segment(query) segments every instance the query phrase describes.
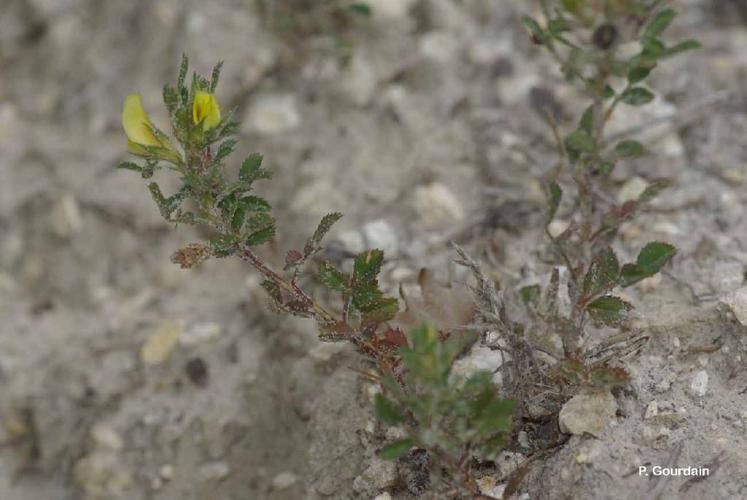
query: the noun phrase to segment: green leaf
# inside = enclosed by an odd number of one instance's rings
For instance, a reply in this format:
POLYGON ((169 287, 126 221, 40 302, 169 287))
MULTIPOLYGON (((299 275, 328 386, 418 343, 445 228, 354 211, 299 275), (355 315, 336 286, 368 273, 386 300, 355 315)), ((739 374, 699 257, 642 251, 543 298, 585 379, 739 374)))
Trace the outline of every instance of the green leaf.
POLYGON ((677 15, 675 11, 671 9, 665 9, 654 16, 648 24, 645 31, 644 36, 649 37, 657 37, 667 29, 677 15))
POLYGON ((594 114, 593 105, 589 105, 583 114, 579 124, 579 130, 584 130, 582 131, 586 132, 590 137, 593 131, 594 121, 594 114))
POLYGON ((584 293, 587 297, 594 296, 610 289, 614 286, 618 279, 620 272, 619 262, 613 250, 608 247, 595 255, 584 278, 583 289, 584 293))
POLYGON ((606 85, 603 91, 602 96, 604 99, 608 99, 614 97, 616 94, 614 90, 610 85, 606 85))
POLYGON ((325 261, 320 264, 319 271, 319 277, 323 284, 325 284, 330 289, 341 292, 348 289, 348 278, 341 272, 327 262, 325 261))
POLYGON ((174 113, 178 107, 179 101, 179 95, 177 91, 172 87, 168 85, 164 85, 163 92, 163 97, 164 103, 171 116, 174 113))
POLYGON ((252 212, 266 212, 271 210, 270 204, 264 199, 260 197, 256 196, 245 196, 238 201, 238 206, 242 207, 244 210, 252 212))
POLYGON ((559 185, 556 181, 551 181, 548 186, 549 198, 550 205, 549 203, 548 218, 547 216, 548 222, 552 221, 556 214, 560 204, 562 197, 562 190, 559 185))
POLYGON ((216 257, 220 258, 229 256, 235 253, 238 249, 238 241, 235 236, 227 235, 221 235, 209 241, 211 248, 212 254, 216 257))
POLYGON ((686 51, 693 50, 701 48, 701 44, 696 40, 690 39, 679 43, 674 46, 665 50, 665 56, 670 57, 686 51))
POLYGON ((396 403, 388 399, 379 392, 375 397, 375 411, 378 418, 387 425, 395 425, 404 421, 404 417, 400 412, 396 403))
POLYGON ((274 236, 275 232, 275 227, 276 226, 272 225, 254 232, 248 236, 245 242, 247 246, 257 246, 263 244, 267 242, 274 236))
POLYGON ((643 39, 642 44, 642 50, 639 57, 645 60, 651 61, 655 61, 660 58, 666 56, 667 49, 664 43, 656 37, 648 37, 643 39))
POLYGON ((597 299, 587 305, 587 310, 592 318, 596 321, 600 322, 608 326, 614 327, 618 326, 626 319, 628 311, 632 310, 632 305, 615 296, 605 296, 597 299))
POLYGON ((228 156, 234 152, 237 141, 233 139, 228 139, 221 143, 218 147, 214 156, 213 161, 214 163, 218 163, 224 158, 228 156))
POLYGON ((240 180, 251 184, 254 181, 261 178, 269 178, 271 173, 267 170, 261 167, 263 159, 262 154, 254 153, 245 159, 240 169, 239 176, 240 180))
POLYGON ((389 460, 396 459, 408 453, 413 444, 412 440, 408 438, 404 438, 391 443, 383 448, 379 453, 379 457, 385 460, 389 460))
POLYGON ((579 153, 593 153, 596 149, 596 144, 594 138, 586 131, 579 129, 569 135, 566 140, 566 147, 579 153))
POLYGON ((652 101, 655 97, 653 93, 644 87, 632 87, 623 92, 621 99, 623 103, 633 106, 639 106, 644 105, 652 101))
POLYGON ((671 185, 671 182, 667 179, 656 179, 648 184, 648 185, 638 199, 638 203, 646 203, 650 201, 656 197, 662 191, 671 185))
POLYGON ((645 246, 638 255, 636 264, 625 264, 622 269, 620 282, 621 286, 626 287, 630 286, 644 279, 655 275, 676 253, 676 248, 668 243, 658 242, 652 242, 645 246))
POLYGON ((534 305, 538 303, 541 292, 541 288, 540 285, 529 285, 521 288, 519 292, 523 302, 527 306, 534 305))
POLYGON ((368 4, 364 3, 354 3, 350 5, 349 4, 348 8, 351 12, 357 15, 365 16, 366 17, 370 17, 372 13, 372 9, 368 4))
POLYGON ((639 61, 638 64, 631 67, 628 72, 627 77, 629 83, 632 84, 638 83, 648 77, 650 73, 656 65, 656 63, 647 63, 645 64, 639 61))
POLYGON ((670 244, 662 242, 653 242, 646 245, 640 252, 637 258, 637 264, 646 272, 650 275, 656 274, 676 253, 676 248, 670 244))
POLYGON ((529 16, 525 14, 522 18, 523 23, 526 25, 535 39, 540 42, 546 44, 550 39, 549 35, 542 29, 538 22, 529 16))
POLYGON ((335 223, 343 217, 342 213, 334 212, 326 215, 322 218, 314 233, 305 245, 304 250, 305 257, 308 257, 318 249, 321 241, 335 223))
POLYGON ((362 319, 362 325, 364 328, 370 326, 379 324, 390 320, 394 318, 399 310, 399 301, 395 298, 380 298, 376 304, 367 311, 364 312, 362 319))
POLYGON ((353 283, 352 304, 358 310, 365 313, 373 310, 377 308, 383 294, 378 288, 378 280, 377 278, 383 263, 383 251, 375 249, 360 254, 355 258, 353 273, 353 283))
POLYGON ((219 61, 214 67, 212 71, 210 84, 209 88, 209 92, 214 92, 216 88, 219 81, 220 74, 223 66, 223 61, 219 61))
POLYGON ((615 164, 613 161, 607 160, 603 160, 599 165, 599 173, 603 175, 608 175, 614 170, 615 164))
POLYGON ((633 263, 627 263, 622 266, 621 272, 620 283, 621 287, 628 287, 639 282, 644 279, 649 277, 649 274, 642 268, 638 265, 633 263))
MULTIPOLYGON (((183 52, 182 56, 178 78, 177 83, 177 90, 181 92, 184 87, 184 85, 189 66, 188 57, 183 52)), ((183 103, 186 104, 186 102, 183 103)))
POLYGON ((116 166, 116 168, 121 169, 123 169, 135 171, 139 173, 142 173, 143 169, 142 167, 132 162, 123 161, 116 166))
POLYGON ((637 158, 643 155, 645 151, 644 146, 640 142, 633 140, 626 140, 619 142, 615 148, 615 152, 620 158, 624 158, 628 159, 633 158, 637 158))

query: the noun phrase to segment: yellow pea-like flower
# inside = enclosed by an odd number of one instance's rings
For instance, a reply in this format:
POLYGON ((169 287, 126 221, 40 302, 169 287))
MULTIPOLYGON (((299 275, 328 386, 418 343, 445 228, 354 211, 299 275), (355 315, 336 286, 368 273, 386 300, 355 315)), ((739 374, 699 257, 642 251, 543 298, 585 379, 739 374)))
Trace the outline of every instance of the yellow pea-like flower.
POLYGON ((192 112, 193 116, 193 121, 195 125, 202 124, 203 131, 207 131, 220 123, 221 119, 221 113, 219 105, 213 94, 203 91, 197 91, 194 97, 193 108, 192 112))
POLYGON ((124 130, 128 140, 129 149, 134 153, 143 155, 148 154, 143 146, 148 146, 165 147, 155 135, 152 129, 153 125, 142 104, 142 99, 140 94, 129 94, 124 101, 122 115, 122 122, 124 130))

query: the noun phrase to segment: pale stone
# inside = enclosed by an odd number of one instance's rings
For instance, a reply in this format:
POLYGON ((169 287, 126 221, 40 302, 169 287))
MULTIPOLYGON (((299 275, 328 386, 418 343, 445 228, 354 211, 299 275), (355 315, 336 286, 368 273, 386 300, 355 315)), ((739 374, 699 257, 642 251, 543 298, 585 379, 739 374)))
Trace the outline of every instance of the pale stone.
POLYGON ((69 194, 65 194, 59 199, 53 208, 50 214, 50 225, 54 234, 62 238, 68 238, 75 234, 80 232, 83 224, 79 204, 75 197, 69 194))
POLYGON ((272 483, 272 487, 274 491, 279 491, 287 489, 296 484, 298 480, 298 476, 292 472, 284 471, 279 474, 273 479, 272 483))
POLYGON ((186 328, 182 335, 179 336, 179 344, 185 346, 193 346, 198 344, 215 340, 220 337, 223 331, 221 323, 207 322, 204 323, 197 323, 186 328))
POLYGON ((199 476, 206 481, 218 481, 226 478, 230 473, 230 466, 224 462, 211 462, 201 466, 199 470, 199 476))
POLYGON ((707 372, 704 370, 696 372, 691 381, 690 388, 691 393, 697 397, 701 397, 705 396, 708 390, 709 377, 707 372))
POLYGON ((390 223, 383 219, 379 219, 365 224, 362 230, 366 248, 374 248, 382 250, 386 256, 390 257, 396 254, 399 248, 399 239, 394 229, 390 223))
POLYGON ((371 101, 375 93, 377 85, 377 79, 374 69, 370 63, 360 55, 356 54, 352 59, 343 72, 340 87, 343 93, 348 100, 357 106, 362 107, 368 105, 371 101))
POLYGON ((262 135, 272 135, 284 133, 291 131, 298 127, 302 120, 299 110, 294 96, 289 94, 269 94, 258 97, 253 103, 249 110, 247 120, 247 126, 250 132, 256 132, 262 135))
POLYGON ((593 393, 578 394, 565 403, 559 414, 559 426, 562 433, 579 435, 587 433, 598 436, 610 422, 616 413, 617 407, 615 399, 609 391, 593 393))
POLYGON ((725 296, 721 301, 721 303, 729 308, 736 318, 739 323, 747 327, 747 287, 742 287, 725 296))
POLYGON ((91 436, 98 447, 117 451, 123 449, 124 445, 123 439, 121 437, 112 427, 105 423, 100 422, 94 425, 91 430, 91 436))
POLYGON ((413 197, 415 209, 422 220, 426 225, 438 225, 461 221, 465 218, 464 210, 460 202, 447 186, 441 183, 436 182, 425 186, 420 186, 415 189, 413 197))
POLYGON ((166 360, 175 347, 182 332, 180 325, 173 321, 169 320, 164 320, 157 325, 155 330, 142 346, 140 353, 140 359, 144 364, 149 365, 159 364, 166 360))
POLYGON ((637 176, 634 176, 625 183, 620 190, 617 197, 619 203, 623 203, 627 201, 637 200, 649 185, 647 181, 641 177, 637 176))

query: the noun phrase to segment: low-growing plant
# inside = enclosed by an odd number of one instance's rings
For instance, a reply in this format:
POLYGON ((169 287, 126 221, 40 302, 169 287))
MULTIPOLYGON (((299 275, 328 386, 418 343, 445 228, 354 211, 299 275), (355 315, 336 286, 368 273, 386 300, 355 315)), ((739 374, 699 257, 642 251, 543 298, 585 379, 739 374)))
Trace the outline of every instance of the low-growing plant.
POLYGON ((367 376, 382 387, 374 403, 380 422, 395 427, 402 438, 384 444, 380 456, 393 459, 423 449, 442 481, 433 485, 450 497, 483 497, 474 477, 474 464, 492 461, 517 432, 512 423, 532 420, 531 406, 539 395, 553 393, 545 419, 554 417, 568 394, 567 387, 626 385, 628 374, 616 362, 625 348, 633 349, 640 345, 628 331, 628 315, 633 306, 615 291, 657 274, 677 252, 670 243, 655 241, 641 247, 634 262, 620 263, 614 248, 622 226, 644 209, 669 182, 653 178, 637 199, 615 203, 612 178, 616 165, 646 155, 644 144, 632 139, 612 140, 605 130, 619 106, 644 106, 656 98, 644 83, 657 64, 698 44, 690 40, 669 46, 660 39, 676 14, 661 1, 627 0, 541 0, 544 21, 523 17, 534 42, 545 48, 558 61, 567 80, 584 88, 590 103, 569 131, 549 113, 544 114, 556 141, 558 161, 547 180, 548 207, 543 228, 554 258, 548 283, 525 286, 516 291, 526 312, 521 321, 509 317, 511 294, 499 290, 474 259, 458 247, 459 262, 472 272, 478 312, 471 329, 452 331, 442 325, 423 325, 406 334, 393 321, 401 313, 398 299, 386 295, 378 283, 385 255, 375 248, 356 255, 348 268, 324 259, 322 240, 342 215, 334 212, 323 217, 302 248, 288 250, 282 267, 272 267, 259 248, 275 238, 277 226, 269 202, 255 191, 255 183, 272 177, 260 154, 249 155, 232 175, 227 162, 237 145, 234 135, 238 127, 232 113, 223 114, 215 94, 222 66, 218 64, 208 79, 195 73, 187 83, 188 61, 184 56, 175 86, 164 86, 163 98, 171 120, 171 136, 154 127, 136 93, 125 98, 123 121, 130 152, 141 160, 118 165, 152 180, 164 168, 178 176, 180 183, 174 193, 165 194, 154 179, 147 185, 163 217, 171 223, 206 227, 211 237, 175 251, 171 260, 187 269, 211 258, 238 257, 260 273, 271 307, 277 312, 314 319, 322 341, 349 341, 370 361, 374 371, 367 376), (502 389, 495 384, 492 373, 479 371, 461 379, 453 373, 454 362, 489 330, 499 338, 490 346, 508 353, 501 368, 502 389), (321 304, 305 283, 321 283, 338 298, 331 304, 321 304), (563 347, 557 353, 537 339, 558 336, 563 347), (605 329, 622 330, 621 335, 591 335, 605 329), (558 214, 570 222, 556 232, 558 214), (570 308, 561 305, 560 295, 568 294, 570 308), (548 366, 547 355, 557 362, 548 366))
POLYGON ((568 274, 567 289, 571 311, 561 311, 557 300, 560 284, 560 266, 555 266, 547 287, 532 286, 521 289, 521 295, 532 318, 543 328, 560 335, 565 363, 562 368, 577 375, 581 379, 597 378, 625 383, 624 372, 618 369, 605 372, 598 363, 590 363, 589 343, 596 340, 586 333, 588 323, 619 329, 625 326, 632 305, 613 292, 618 288, 629 287, 658 273, 676 253, 675 247, 665 242, 654 241, 641 248, 635 261, 621 264, 613 247, 622 226, 642 211, 670 182, 665 179, 648 179, 647 186, 636 199, 616 203, 611 175, 619 162, 632 161, 647 154, 642 142, 628 138, 617 140, 608 137, 605 130, 619 106, 641 107, 652 102, 656 96, 645 83, 652 71, 665 59, 699 46, 697 42, 688 40, 669 46, 660 38, 675 18, 676 11, 662 6, 671 2, 636 0, 616 1, 567 0, 541 0, 540 5, 545 19, 542 23, 528 16, 522 17, 534 42, 546 49, 559 64, 567 81, 579 85, 590 101, 571 131, 563 131, 549 112, 544 115, 553 132, 557 148, 558 162, 547 185, 548 201, 545 232, 559 263, 568 274), (564 217, 571 222, 559 232, 552 232, 552 224, 561 207, 565 190, 575 195, 571 203, 566 203, 564 217), (563 189, 569 183, 573 190, 563 189))
POLYGON ((145 179, 152 179, 165 168, 179 177, 180 185, 173 194, 165 194, 156 180, 151 180, 147 186, 162 216, 170 223, 198 226, 212 234, 206 242, 194 242, 174 252, 172 261, 184 268, 192 268, 211 258, 238 257, 263 275, 263 287, 275 312, 314 319, 318 325, 320 341, 349 341, 372 362, 376 372, 368 378, 381 383, 386 395, 377 398, 376 407, 383 422, 402 425, 408 438, 385 446, 382 455, 393 459, 417 445, 437 457, 450 472, 449 481, 472 492, 478 491, 469 474, 468 462, 473 456, 493 457, 509 432, 512 403, 498 399, 496 387, 488 373, 479 373, 463 382, 448 377, 455 360, 472 335, 435 330, 427 325, 414 330, 410 336, 388 323, 400 312, 399 300, 382 292, 378 279, 384 260, 383 251, 372 248, 355 256, 349 273, 324 259, 312 270, 312 257, 323 254, 322 239, 343 215, 334 212, 324 216, 303 247, 287 251, 282 269, 273 268, 258 249, 276 236, 276 224, 269 202, 255 191, 255 183, 272 177, 260 154, 252 154, 243 161, 233 177, 226 163, 238 143, 232 138, 238 126, 231 113, 223 114, 215 94, 222 64, 216 65, 209 79, 194 73, 187 84, 188 60, 184 56, 175 86, 165 85, 162 96, 170 117, 172 136, 156 128, 145 111, 139 93, 125 98, 122 118, 130 152, 142 161, 121 163, 118 167, 139 173, 145 179), (339 297, 333 307, 316 302, 311 291, 301 286, 301 275, 310 275, 339 297))

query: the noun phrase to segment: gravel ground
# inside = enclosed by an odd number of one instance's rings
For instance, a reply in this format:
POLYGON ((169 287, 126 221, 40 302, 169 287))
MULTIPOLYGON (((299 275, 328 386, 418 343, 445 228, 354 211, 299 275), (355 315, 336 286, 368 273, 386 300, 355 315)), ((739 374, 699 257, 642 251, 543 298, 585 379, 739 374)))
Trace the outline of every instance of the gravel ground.
MULTIPOLYGON (((502 278, 538 278, 544 271, 531 259, 543 238, 536 225, 544 204, 540 180, 552 163, 552 140, 535 110, 539 103, 556 103, 559 117, 576 114, 584 101, 562 81, 553 63, 528 41, 517 17, 530 7, 518 0, 457 2, 446 0, 371 0, 373 18, 329 37, 267 26, 250 0, 179 1, 7 0, 0 2, 0 449, 0 499, 220 500, 323 498, 409 498, 403 467, 374 458, 383 436, 371 412, 372 389, 352 370, 363 362, 346 346, 319 343, 311 323, 279 318, 266 309, 257 278, 237 261, 210 261, 197 270, 183 271, 169 261, 170 252, 200 235, 164 224, 139 177, 113 168, 126 154, 118 116, 123 95, 139 90, 156 123, 167 123, 159 104, 162 84, 173 79, 182 50, 206 73, 219 58, 226 62, 218 99, 242 118, 241 153, 262 152, 277 175, 262 187, 280 219, 280 234, 267 259, 304 240, 322 214, 340 209, 346 216, 330 237, 351 251, 374 246, 387 250, 386 285, 414 288, 419 267, 433 267, 439 280, 463 272, 450 266, 453 239, 478 256, 490 249, 497 261, 485 265, 502 278), (355 42, 349 52, 339 48, 347 40, 355 42)), ((665 274, 627 291, 637 311, 636 327, 651 340, 625 363, 632 375, 631 387, 609 402, 615 415, 598 435, 573 435, 559 451, 532 461, 518 494, 531 499, 747 498, 747 289, 743 288, 747 263, 747 143, 742 136, 747 126, 747 14, 737 1, 684 0, 672 35, 699 37, 705 48, 658 67, 652 81, 660 96, 641 113, 620 113, 611 132, 644 129, 653 155, 618 170, 614 178, 628 194, 647 179, 665 176, 675 181, 646 214, 626 226, 617 252, 631 258, 646 241, 665 238, 680 250, 665 274), (703 481, 638 475, 639 465, 709 466, 713 474, 703 481)), ((502 455, 493 483, 527 457, 520 445, 502 455)))

